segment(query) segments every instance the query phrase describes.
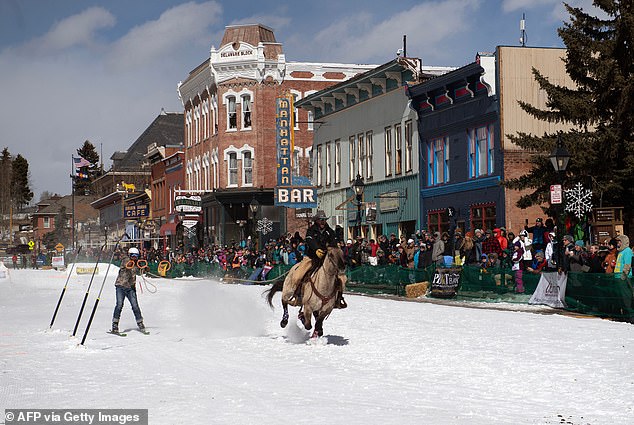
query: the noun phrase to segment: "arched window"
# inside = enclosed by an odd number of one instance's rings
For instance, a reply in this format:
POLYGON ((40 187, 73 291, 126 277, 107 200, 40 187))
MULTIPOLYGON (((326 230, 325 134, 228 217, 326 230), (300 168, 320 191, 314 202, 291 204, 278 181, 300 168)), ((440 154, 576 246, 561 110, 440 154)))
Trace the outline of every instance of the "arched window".
POLYGON ((227 96, 227 117, 228 129, 237 129, 237 125, 236 102, 236 96, 227 96))
POLYGON ((253 160, 251 152, 247 151, 248 152, 243 152, 243 164, 242 162, 243 170, 243 184, 244 186, 253 184, 253 160))
POLYGON ((230 152, 228 155, 228 186, 238 186, 238 171, 237 152, 230 152))
POLYGON ((250 129, 252 125, 251 118, 251 97, 248 93, 241 96, 242 102, 242 129, 250 129))

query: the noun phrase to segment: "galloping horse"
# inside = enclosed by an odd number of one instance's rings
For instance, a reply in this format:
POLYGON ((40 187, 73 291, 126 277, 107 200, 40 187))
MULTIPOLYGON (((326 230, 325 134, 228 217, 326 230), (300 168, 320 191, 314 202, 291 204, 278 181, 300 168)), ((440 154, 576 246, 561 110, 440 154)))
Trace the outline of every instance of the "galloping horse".
MULTIPOLYGON (((338 291, 343 291, 343 282, 338 282, 338 275, 345 270, 345 263, 342 250, 338 247, 329 247, 322 265, 308 272, 300 284, 301 290, 301 305, 299 317, 308 331, 312 328, 311 316, 316 317, 315 328, 312 337, 323 336, 323 321, 329 316, 335 305, 338 291)), ((289 318, 288 309, 289 304, 295 306, 300 305, 292 300, 295 292, 290 284, 291 271, 283 282, 277 281, 269 290, 265 291, 269 305, 273 308, 272 299, 276 292, 282 291, 282 298, 283 316, 280 324, 282 328, 286 327, 289 318)))

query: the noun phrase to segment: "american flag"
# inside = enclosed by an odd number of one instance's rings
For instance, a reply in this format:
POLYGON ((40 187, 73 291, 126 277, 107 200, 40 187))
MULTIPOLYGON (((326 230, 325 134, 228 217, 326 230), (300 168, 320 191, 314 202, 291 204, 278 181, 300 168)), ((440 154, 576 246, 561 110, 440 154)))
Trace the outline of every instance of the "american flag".
POLYGON ((84 167, 93 165, 89 162, 89 161, 84 158, 80 156, 80 157, 77 158, 73 157, 73 162, 76 169, 77 169, 84 167))

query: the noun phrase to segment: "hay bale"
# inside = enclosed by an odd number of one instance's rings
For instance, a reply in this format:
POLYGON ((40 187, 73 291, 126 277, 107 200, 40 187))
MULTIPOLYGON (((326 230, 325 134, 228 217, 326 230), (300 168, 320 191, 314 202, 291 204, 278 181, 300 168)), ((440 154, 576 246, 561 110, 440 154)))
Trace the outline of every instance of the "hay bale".
POLYGON ((406 294, 406 298, 417 298, 426 295, 428 291, 430 286, 429 282, 425 281, 426 282, 420 282, 408 285, 405 286, 406 294))

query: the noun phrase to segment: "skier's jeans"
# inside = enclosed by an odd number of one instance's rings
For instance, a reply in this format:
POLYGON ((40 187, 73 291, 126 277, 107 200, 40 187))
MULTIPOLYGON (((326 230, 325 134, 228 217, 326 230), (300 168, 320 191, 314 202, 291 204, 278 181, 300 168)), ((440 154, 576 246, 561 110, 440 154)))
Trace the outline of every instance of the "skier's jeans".
POLYGON ((125 298, 129 299, 137 323, 142 322, 143 318, 137 301, 137 297, 136 290, 132 288, 127 288, 119 286, 115 286, 116 290, 116 305, 113 317, 113 321, 118 323, 122 310, 125 298))

